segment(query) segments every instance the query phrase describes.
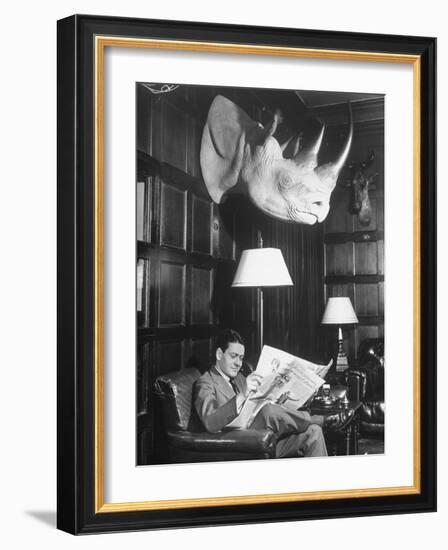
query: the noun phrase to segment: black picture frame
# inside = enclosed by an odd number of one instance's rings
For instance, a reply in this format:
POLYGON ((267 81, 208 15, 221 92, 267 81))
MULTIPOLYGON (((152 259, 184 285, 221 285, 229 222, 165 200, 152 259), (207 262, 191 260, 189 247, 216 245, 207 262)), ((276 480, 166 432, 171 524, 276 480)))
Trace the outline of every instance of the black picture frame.
POLYGON ((57 522, 58 528, 73 534, 314 519, 436 511, 436 161, 436 42, 435 38, 260 27, 79 15, 58 21, 58 402, 58 501, 57 522), (418 423, 421 428, 418 447, 420 477, 417 490, 412 493, 295 501, 150 509, 140 506, 110 509, 102 507, 102 487, 98 480, 97 451, 97 411, 102 405, 95 366, 98 357, 96 309, 101 298, 96 293, 95 268, 98 252, 96 236, 101 224, 95 202, 95 69, 95 41, 98 36, 221 44, 246 45, 355 53, 387 54, 413 57, 419 64, 420 129, 419 184, 420 204, 420 316, 417 320, 420 336, 418 361, 425 367, 419 370, 419 412, 418 423))

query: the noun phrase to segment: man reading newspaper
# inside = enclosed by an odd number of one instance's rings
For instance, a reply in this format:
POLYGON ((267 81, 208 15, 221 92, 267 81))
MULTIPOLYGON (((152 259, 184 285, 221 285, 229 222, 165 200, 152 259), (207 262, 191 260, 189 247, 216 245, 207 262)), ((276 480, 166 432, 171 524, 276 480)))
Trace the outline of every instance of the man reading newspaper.
MULTIPOLYGON (((319 367, 310 363, 303 368, 297 368, 297 358, 265 345, 256 371, 246 377, 240 372, 243 362, 245 350, 243 338, 235 330, 226 330, 218 337, 215 354, 215 364, 197 380, 194 390, 194 407, 206 430, 210 432, 217 432, 227 428, 271 429, 277 436, 276 457, 307 456, 328 456, 322 429, 323 425, 339 423, 339 415, 311 416, 308 412, 298 410, 314 393, 323 382, 316 372, 319 367)), ((328 369, 329 365, 321 368, 328 369)))

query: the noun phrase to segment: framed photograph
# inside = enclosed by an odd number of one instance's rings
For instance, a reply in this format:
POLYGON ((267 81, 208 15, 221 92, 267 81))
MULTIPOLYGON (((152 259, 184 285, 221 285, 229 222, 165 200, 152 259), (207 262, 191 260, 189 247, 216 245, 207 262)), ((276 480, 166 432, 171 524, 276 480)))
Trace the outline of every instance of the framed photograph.
POLYGON ((58 22, 58 528, 74 534, 431 511, 436 509, 435 126, 435 39, 429 38, 84 16, 72 16, 58 22))

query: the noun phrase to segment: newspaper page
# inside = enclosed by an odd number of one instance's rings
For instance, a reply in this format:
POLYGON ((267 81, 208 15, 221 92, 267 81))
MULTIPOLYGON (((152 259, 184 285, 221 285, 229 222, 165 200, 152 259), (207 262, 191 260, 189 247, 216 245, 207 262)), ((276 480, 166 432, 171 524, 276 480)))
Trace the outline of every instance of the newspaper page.
POLYGON ((263 377, 257 392, 250 394, 243 406, 238 416, 225 428, 236 428, 243 429, 249 426, 262 407, 267 403, 276 403, 292 410, 296 410, 304 405, 321 386, 324 382, 323 378, 330 368, 332 361, 325 365, 318 365, 275 348, 264 345, 255 372, 263 377))
POLYGON ((253 401, 267 400, 295 410, 303 406, 322 385, 325 381, 320 375, 325 375, 330 367, 332 361, 327 365, 318 365, 270 346, 264 346, 255 371, 263 377, 257 392, 250 397, 253 401))

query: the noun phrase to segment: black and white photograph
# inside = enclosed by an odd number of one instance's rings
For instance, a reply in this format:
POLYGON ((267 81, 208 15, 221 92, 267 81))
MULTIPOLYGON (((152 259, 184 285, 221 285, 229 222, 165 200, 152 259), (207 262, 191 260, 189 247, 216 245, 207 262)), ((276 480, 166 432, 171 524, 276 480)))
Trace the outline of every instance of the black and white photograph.
POLYGON ((352 455, 382 455, 385 451, 384 316, 385 243, 384 222, 384 94, 342 91, 295 89, 228 87, 139 81, 136 86, 136 465, 144 465, 288 458, 301 460, 352 455))

